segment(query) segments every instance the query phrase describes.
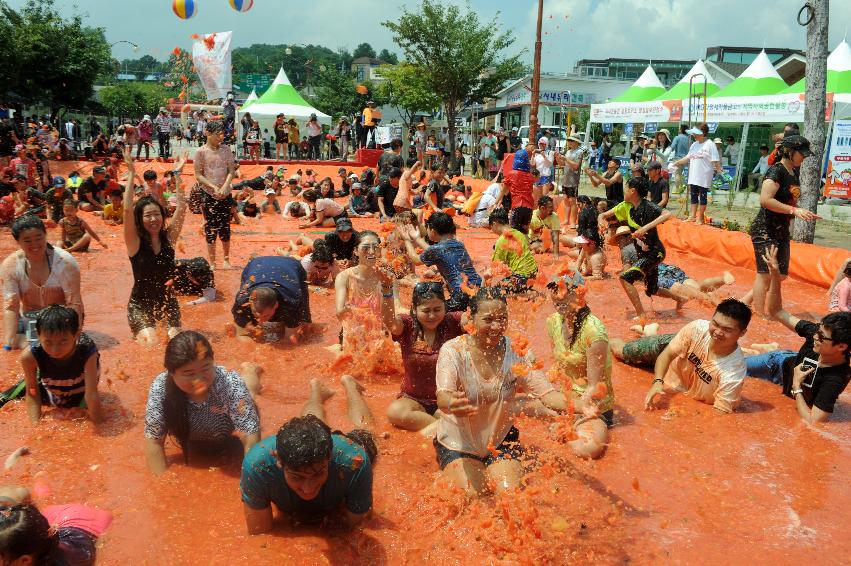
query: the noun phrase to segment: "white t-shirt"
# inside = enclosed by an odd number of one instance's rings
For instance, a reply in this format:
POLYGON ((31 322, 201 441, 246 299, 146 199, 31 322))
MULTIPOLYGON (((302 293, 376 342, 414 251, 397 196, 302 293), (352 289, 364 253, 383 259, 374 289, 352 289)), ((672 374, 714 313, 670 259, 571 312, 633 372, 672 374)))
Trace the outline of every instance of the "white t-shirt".
POLYGON ((544 152, 535 154, 535 167, 539 172, 541 177, 552 177, 552 168, 553 164, 551 151, 546 151, 544 152))
POLYGON ((523 358, 512 350, 510 338, 504 338, 505 353, 501 374, 488 382, 482 381, 472 361, 468 335, 462 335, 447 342, 441 347, 438 358, 436 372, 437 391, 463 391, 478 410, 474 415, 461 417, 450 414, 443 414, 438 422, 436 440, 447 448, 485 458, 489 453, 488 446, 498 446, 505 438, 513 424, 516 411, 515 398, 520 389, 538 398, 555 389, 540 370, 530 370, 526 376, 514 374, 513 365, 520 363, 532 364, 535 358, 531 351, 523 358))
POLYGON ((703 142, 694 142, 691 146, 687 155, 689 160, 688 184, 706 188, 711 188, 715 170, 712 162, 720 162, 720 157, 718 153, 717 148, 711 140, 707 139, 703 142))
POLYGON ((468 225, 472 227, 487 227, 489 224, 488 213, 488 209, 495 204, 501 188, 501 184, 497 183, 493 183, 484 191, 476 209, 471 216, 468 225))
POLYGON ((339 269, 336 262, 332 261, 328 269, 321 270, 313 263, 312 259, 313 253, 305 255, 301 260, 301 264, 307 273, 307 280, 309 284, 314 285, 328 287, 333 287, 335 278, 339 271, 339 269))
POLYGON ((668 346, 676 356, 669 367, 665 377, 666 385, 696 400, 712 405, 717 409, 726 413, 731 413, 739 403, 743 384, 746 376, 746 366, 743 354, 739 347, 732 353, 722 358, 709 359, 710 333, 708 320, 695 320, 683 327, 668 346))
POLYGON ((325 218, 336 217, 343 213, 344 207, 332 199, 324 198, 319 198, 315 204, 315 209, 317 213, 322 212, 324 213, 325 218))

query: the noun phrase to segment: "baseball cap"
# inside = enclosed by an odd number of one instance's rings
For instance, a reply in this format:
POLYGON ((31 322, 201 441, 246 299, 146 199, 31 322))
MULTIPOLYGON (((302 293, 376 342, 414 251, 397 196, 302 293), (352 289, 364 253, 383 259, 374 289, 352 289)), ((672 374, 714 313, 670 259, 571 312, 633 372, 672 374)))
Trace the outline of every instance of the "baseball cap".
POLYGON ((544 136, 538 140, 538 145, 548 145, 548 141, 550 141, 544 136))
POLYGON ((352 190, 356 190, 354 189, 360 190, 362 189, 362 185, 360 182, 356 182, 352 184, 351 189, 352 190))
POLYGON ((812 155, 812 153, 809 140, 803 136, 799 135, 791 135, 784 138, 781 142, 780 146, 785 147, 793 151, 797 151, 806 157, 812 155))
POLYGON ((618 236, 627 235, 631 234, 631 229, 627 226, 621 226, 617 228, 615 235, 618 236))
POLYGON ((699 128, 695 127, 693 127, 689 129, 684 133, 691 135, 704 135, 703 131, 699 128))
POLYGON ((54 177, 52 183, 54 187, 63 187, 66 185, 66 181, 64 177, 59 176, 55 176, 57 177, 54 177))
POLYGON ((352 173, 347 177, 350 179, 357 179, 359 178, 357 174, 353 173, 352 173))
POLYGON ((275 190, 270 188, 268 190, 267 188, 264 192, 265 195, 273 195, 275 194, 275 190))
POLYGON ((352 224, 349 218, 343 217, 345 218, 340 218, 336 220, 336 231, 348 231, 353 230, 352 224))

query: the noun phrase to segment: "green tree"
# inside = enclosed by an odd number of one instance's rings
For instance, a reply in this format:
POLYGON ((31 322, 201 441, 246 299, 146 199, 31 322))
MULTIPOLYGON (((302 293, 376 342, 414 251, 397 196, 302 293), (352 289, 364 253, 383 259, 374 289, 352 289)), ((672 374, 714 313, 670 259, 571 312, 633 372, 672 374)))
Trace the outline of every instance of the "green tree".
POLYGON ((382 49, 377 58, 381 60, 385 63, 391 65, 397 65, 399 61, 395 53, 390 52, 386 49, 382 49))
POLYGON ((522 69, 518 54, 510 57, 503 56, 503 52, 513 44, 514 38, 511 33, 499 29, 496 20, 498 13, 489 22, 481 23, 477 14, 468 4, 464 10, 455 5, 445 5, 434 0, 423 0, 417 13, 403 7, 403 15, 396 21, 386 21, 381 24, 394 32, 394 38, 409 62, 422 68, 427 86, 442 99, 447 118, 450 137, 450 155, 454 156, 456 137, 456 117, 464 106, 471 103, 480 103, 496 94, 508 80, 519 75, 522 69))
POLYGON ((373 47, 368 43, 360 43, 355 49, 352 54, 353 58, 356 59, 362 57, 376 58, 376 53, 373 47))
MULTIPOLYGON (((432 113, 441 107, 441 100, 430 87, 427 81, 426 75, 421 68, 415 65, 404 62, 398 65, 382 65, 378 70, 381 75, 386 80, 379 85, 377 89, 382 99, 386 100, 386 104, 396 108, 403 120, 406 130, 412 126, 416 115, 421 112, 432 113)), ((407 153, 408 141, 407 136, 403 136, 403 154, 407 153)))
POLYGON ((134 121, 146 114, 153 116, 169 97, 169 90, 157 83, 127 82, 116 85, 104 87, 98 94, 101 104, 113 116, 134 121))
POLYGON ((6 47, 3 66, 4 90, 14 92, 26 100, 49 105, 54 117, 62 107, 80 108, 92 97, 94 81, 111 66, 110 46, 105 40, 103 28, 93 28, 85 25, 80 14, 65 19, 54 8, 54 0, 29 0, 24 7, 16 11, 5 2, 0 2, 0 30, 3 36, 0 47, 6 47))
POLYGON ((380 89, 376 89, 372 83, 367 81, 361 85, 367 88, 367 93, 363 94, 357 92, 354 81, 354 76, 350 71, 342 72, 335 68, 328 68, 323 72, 318 73, 315 82, 315 93, 311 100, 317 109, 336 118, 342 115, 352 117, 361 112, 369 100, 374 100, 378 107, 389 102, 380 89))

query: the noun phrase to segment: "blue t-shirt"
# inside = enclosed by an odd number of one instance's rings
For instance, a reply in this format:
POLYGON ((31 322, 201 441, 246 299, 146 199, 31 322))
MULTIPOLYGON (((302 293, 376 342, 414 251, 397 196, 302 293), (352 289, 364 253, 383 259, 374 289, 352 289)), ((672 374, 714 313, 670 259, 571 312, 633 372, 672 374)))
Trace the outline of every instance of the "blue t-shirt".
POLYGON ((679 159, 683 157, 688 153, 689 147, 689 137, 684 134, 678 134, 672 142, 672 145, 674 158, 679 159))
POLYGON ((468 285, 481 286, 482 282, 481 278, 475 270, 471 259, 463 243, 455 238, 449 238, 432 245, 421 254, 420 259, 426 266, 435 266, 445 281, 450 290, 451 298, 457 299, 464 293, 461 289, 462 279, 461 275, 466 274, 468 278, 468 285))
POLYGON ((329 464, 328 478, 316 498, 310 501, 303 501, 287 484, 276 453, 276 436, 267 438, 255 445, 244 458, 240 485, 243 503, 254 509, 265 509, 273 502, 281 512, 293 515, 300 520, 309 521, 320 519, 338 508, 344 503, 347 510, 354 514, 364 514, 372 508, 372 486, 373 476, 369 457, 360 445, 339 434, 332 434, 333 445, 332 454, 329 464))
POLYGON ((292 328, 304 322, 311 322, 306 272, 300 261, 291 257, 277 256, 261 256, 250 261, 242 272, 240 288, 236 295, 232 311, 235 323, 243 328, 249 324, 256 324, 256 319, 248 304, 251 294, 255 289, 266 287, 274 289, 278 296, 278 307, 270 322, 280 322, 292 328))

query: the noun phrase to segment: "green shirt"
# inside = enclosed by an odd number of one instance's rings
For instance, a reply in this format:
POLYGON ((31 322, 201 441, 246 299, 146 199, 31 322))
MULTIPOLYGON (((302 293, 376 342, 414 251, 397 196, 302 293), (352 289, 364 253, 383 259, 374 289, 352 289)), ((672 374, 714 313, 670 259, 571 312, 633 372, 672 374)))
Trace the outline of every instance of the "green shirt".
POLYGON ((551 231, 556 232, 560 231, 560 220, 556 213, 551 213, 548 217, 541 219, 539 215, 539 209, 534 209, 532 217, 529 227, 529 239, 533 241, 537 240, 541 240, 544 227, 547 228, 551 231))
POLYGON ((522 233, 515 229, 511 229, 512 238, 507 238, 504 234, 497 239, 493 256, 493 261, 500 261, 504 263, 509 267, 513 274, 529 277, 534 275, 537 271, 537 264, 529 246, 528 239, 522 233), (515 240, 520 246, 520 253, 518 253, 517 245, 510 240, 515 240))

